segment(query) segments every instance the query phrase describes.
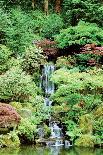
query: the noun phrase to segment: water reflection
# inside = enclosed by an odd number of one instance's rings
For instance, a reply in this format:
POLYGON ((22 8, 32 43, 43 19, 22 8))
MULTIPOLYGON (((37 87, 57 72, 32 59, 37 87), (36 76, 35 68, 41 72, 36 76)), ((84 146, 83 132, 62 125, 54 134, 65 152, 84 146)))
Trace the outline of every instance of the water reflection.
POLYGON ((103 155, 103 149, 98 148, 94 149, 90 148, 74 148, 70 147, 69 149, 66 149, 61 146, 62 147, 40 147, 28 146, 24 146, 16 149, 8 148, 6 148, 0 149, 0 155, 103 155))

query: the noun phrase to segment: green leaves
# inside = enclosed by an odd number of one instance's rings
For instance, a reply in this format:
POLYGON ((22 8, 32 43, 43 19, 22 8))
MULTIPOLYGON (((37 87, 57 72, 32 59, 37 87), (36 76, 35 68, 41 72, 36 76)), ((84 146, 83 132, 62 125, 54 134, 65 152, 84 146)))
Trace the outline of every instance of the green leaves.
POLYGON ((70 69, 70 70, 62 68, 62 69, 57 70, 52 77, 52 80, 57 84, 58 88, 54 94, 53 96, 52 94, 52 99, 58 103, 58 104, 62 104, 64 103, 70 106, 72 106, 81 102, 83 100, 86 105, 86 109, 90 110, 94 107, 101 103, 102 97, 101 95, 103 90, 103 71, 100 69, 94 70, 90 70, 87 72, 79 72, 79 71, 74 69, 70 69))
POLYGON ((56 36, 56 40, 58 44, 59 48, 64 48, 68 46, 74 45, 78 44, 76 45, 84 45, 88 43, 94 43, 103 45, 103 30, 100 28, 95 24, 90 23, 86 23, 82 21, 80 22, 79 22, 77 26, 71 27, 68 28, 61 31, 59 35, 56 36))
POLYGON ((9 101, 19 101, 23 102, 25 101, 29 101, 30 97, 30 96, 34 96, 35 98, 36 92, 36 87, 34 82, 33 82, 31 77, 29 76, 31 75, 26 75, 26 73, 21 70, 21 69, 17 67, 14 67, 12 68, 5 73, 5 74, 0 76, 0 100, 9 101))
POLYGON ((39 69, 40 65, 43 65, 45 61, 45 56, 43 56, 43 52, 41 48, 37 48, 34 44, 34 46, 29 46, 26 50, 22 58, 23 58, 22 66, 25 71, 31 74, 32 74, 39 69))
POLYGON ((8 61, 10 60, 12 53, 5 45, 0 45, 0 75, 3 71, 4 73, 8 68, 8 61))
POLYGON ((81 20, 86 21, 91 23, 95 23, 99 25, 99 26, 103 26, 103 21, 102 23, 103 18, 102 13, 102 2, 98 1, 90 0, 63 0, 63 17, 66 22, 67 25, 73 25, 71 26, 77 25, 77 23, 81 20))

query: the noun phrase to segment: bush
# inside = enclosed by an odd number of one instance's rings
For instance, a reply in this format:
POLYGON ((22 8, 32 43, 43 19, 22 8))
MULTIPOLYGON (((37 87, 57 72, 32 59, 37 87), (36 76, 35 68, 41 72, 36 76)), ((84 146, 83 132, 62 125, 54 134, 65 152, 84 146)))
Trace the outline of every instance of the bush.
POLYGON ((28 75, 19 68, 18 67, 14 67, 12 68, 5 73, 5 74, 0 76, 0 100, 9 101, 16 101, 20 102, 29 101, 30 99, 30 97, 35 97, 37 90, 36 92, 36 87, 34 82, 33 82, 31 77, 32 76, 28 75))
POLYGON ((76 54, 75 57, 77 64, 75 65, 80 67, 78 68, 82 71, 86 70, 88 68, 92 68, 89 66, 93 66, 92 67, 99 63, 101 58, 101 56, 93 54, 76 54), (93 62, 93 65, 88 62, 91 61, 93 62))
POLYGON ((88 134, 84 134, 86 135, 81 135, 75 142, 76 147, 77 146, 84 147, 94 147, 94 146, 96 142, 96 137, 88 134))
POLYGON ((60 48, 64 48, 72 45, 84 45, 88 43, 94 43, 98 45, 103 45, 103 30, 96 25, 96 24, 84 22, 82 21, 80 21, 77 26, 66 28, 68 29, 61 30, 60 34, 56 36, 56 39, 55 39, 58 44, 59 49, 60 48))
POLYGON ((25 48, 29 47, 33 42, 33 40, 36 41, 40 40, 44 37, 48 38, 52 38, 54 35, 59 33, 61 28, 63 27, 63 21, 61 17, 59 15, 53 14, 47 16, 43 13, 39 11, 36 10, 36 11, 28 13, 23 11, 19 8, 15 9, 12 9, 8 12, 10 13, 5 13, 1 10, 2 15, 1 20, 0 31, 2 35, 1 38, 1 40, 4 45, 5 41, 6 43, 11 50, 16 54, 14 55, 21 55, 24 51, 25 53, 25 48), (6 26, 3 26, 3 24, 5 25, 6 23, 6 26))
POLYGON ((66 67, 69 69, 73 68, 75 66, 76 62, 76 61, 75 57, 67 56, 69 57, 58 57, 56 63, 57 68, 66 67))
POLYGON ((29 140, 32 144, 35 140, 35 137, 37 132, 36 127, 37 126, 33 123, 32 123, 31 119, 24 118, 26 119, 22 119, 21 123, 18 127, 18 134, 21 140, 22 141, 20 142, 25 144, 25 138, 27 141, 26 140, 27 144, 29 140))
POLYGON ((19 54, 21 54, 26 50, 24 49, 31 45, 33 40, 37 40, 41 38, 38 35, 34 34, 34 22, 32 18, 32 16, 17 8, 18 9, 11 9, 10 13, 7 14, 7 19, 8 17, 9 21, 7 21, 7 26, 3 28, 2 29, 3 32, 5 37, 3 38, 6 43, 14 53, 18 55, 19 54))
POLYGON ((20 116, 12 106, 8 104, 0 103, 0 127, 4 128, 8 128, 15 127, 19 124, 21 119, 20 116))
POLYGON ((82 133, 87 134, 92 134, 93 128, 93 117, 91 115, 87 114, 83 115, 79 118, 79 128, 81 129, 82 133))
POLYGON ((48 38, 53 38, 54 36, 55 35, 59 33, 61 31, 59 30, 63 28, 63 20, 59 15, 55 14, 52 14, 45 17, 45 18, 41 32, 43 37, 48 38))
POLYGON ((22 66, 25 71, 31 74, 33 74, 36 70, 36 72, 40 69, 40 65, 43 65, 45 61, 45 57, 43 56, 43 52, 41 48, 37 48, 36 46, 30 46, 30 47, 26 49, 26 51, 23 56, 22 66))
POLYGON ((101 1, 89 0, 63 0, 63 17, 65 20, 65 24, 66 22, 68 26, 68 24, 71 25, 76 25, 80 20, 84 20, 90 22, 94 23, 92 22, 94 22, 99 25, 102 26, 103 26, 102 19, 103 21, 103 16, 101 15, 103 11, 103 9, 101 1))
POLYGON ((7 70, 8 70, 8 61, 10 61, 12 53, 5 45, 0 45, 0 74, 1 74, 7 70))
POLYGON ((16 132, 14 131, 12 131, 6 135, 0 135, 0 146, 3 147, 14 147, 12 148, 17 147, 20 145, 19 137, 18 137, 16 132))

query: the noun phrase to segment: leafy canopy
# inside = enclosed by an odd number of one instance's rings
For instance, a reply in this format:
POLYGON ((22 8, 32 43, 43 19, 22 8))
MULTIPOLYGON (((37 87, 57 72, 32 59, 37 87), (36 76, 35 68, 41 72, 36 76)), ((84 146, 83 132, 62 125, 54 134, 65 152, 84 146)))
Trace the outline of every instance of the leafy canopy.
POLYGON ((66 29, 61 30, 60 34, 56 36, 56 40, 58 44, 59 49, 60 48, 64 48, 72 45, 84 45, 88 43, 94 43, 98 45, 101 45, 99 44, 103 45, 103 30, 96 25, 96 24, 84 22, 85 21, 80 21, 77 26, 71 27, 73 26, 71 26, 66 29))

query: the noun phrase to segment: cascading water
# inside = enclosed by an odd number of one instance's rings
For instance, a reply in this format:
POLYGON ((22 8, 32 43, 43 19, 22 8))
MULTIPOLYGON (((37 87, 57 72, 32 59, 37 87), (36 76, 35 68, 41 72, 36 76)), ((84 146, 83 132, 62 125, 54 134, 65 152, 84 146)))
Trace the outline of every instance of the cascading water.
MULTIPOLYGON (((45 99, 44 103, 46 107, 47 106, 51 107, 52 105, 52 101, 50 99, 50 95, 54 93, 55 88, 54 84, 50 79, 51 76, 55 70, 55 68, 54 64, 48 64, 44 65, 44 66, 42 70, 42 73, 40 86, 43 90, 45 95, 45 99)), ((49 118, 49 126, 51 130, 51 137, 49 138, 56 139, 54 144, 52 145, 55 146, 63 145, 62 141, 61 140, 62 136, 62 132, 60 127, 58 125, 56 121, 51 121, 51 118, 49 118)))
POLYGON ((59 129, 59 127, 55 121, 53 122, 51 122, 49 126, 50 126, 51 130, 51 138, 61 138, 62 136, 62 132, 60 127, 59 129))

